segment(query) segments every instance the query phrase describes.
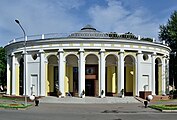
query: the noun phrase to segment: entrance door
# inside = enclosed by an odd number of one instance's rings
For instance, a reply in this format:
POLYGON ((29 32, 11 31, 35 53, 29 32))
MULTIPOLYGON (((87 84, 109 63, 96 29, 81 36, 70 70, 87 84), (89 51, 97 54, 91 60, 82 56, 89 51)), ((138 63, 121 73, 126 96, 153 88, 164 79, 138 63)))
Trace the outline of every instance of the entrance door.
POLYGON ((54 93, 51 95, 56 95, 57 92, 59 88, 58 83, 58 66, 54 66, 54 84, 53 82, 54 86, 54 93))
POLYGON ((94 96, 95 95, 94 90, 95 90, 94 87, 94 80, 86 80, 85 83, 85 95, 88 96, 94 96))
POLYGON ((98 88, 98 83, 97 85, 95 81, 99 80, 98 79, 98 66, 96 65, 86 65, 85 74, 85 95, 88 96, 93 96, 98 95, 97 90, 96 92, 97 89, 95 88, 98 88))
POLYGON ((32 82, 31 91, 31 95, 39 96, 38 95, 38 76, 36 75, 31 75, 31 84, 32 82))

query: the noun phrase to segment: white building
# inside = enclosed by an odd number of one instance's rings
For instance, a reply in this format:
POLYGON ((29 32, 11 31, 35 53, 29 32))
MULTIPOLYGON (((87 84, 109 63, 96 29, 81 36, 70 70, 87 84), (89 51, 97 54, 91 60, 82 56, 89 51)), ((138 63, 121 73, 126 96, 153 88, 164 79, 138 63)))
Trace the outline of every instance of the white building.
POLYGON ((125 96, 139 96, 139 91, 152 91, 152 95, 158 95, 167 92, 167 87, 169 80, 168 65, 169 67, 169 56, 170 48, 165 45, 166 44, 144 41, 140 40, 139 36, 137 37, 130 33, 123 34, 111 33, 102 33, 89 25, 87 25, 79 31, 71 34, 65 37, 62 37, 56 34, 51 35, 33 36, 29 36, 25 38, 27 40, 25 46, 23 38, 20 40, 15 40, 5 46, 7 53, 7 95, 25 95, 25 91, 28 96, 32 95, 41 96, 56 95, 57 87, 62 95, 60 96, 65 96, 67 92, 75 96, 81 96, 82 92, 85 92, 84 96, 117 96, 121 95, 121 91, 124 90, 125 96), (26 67, 26 74, 24 73, 25 69, 26 67))

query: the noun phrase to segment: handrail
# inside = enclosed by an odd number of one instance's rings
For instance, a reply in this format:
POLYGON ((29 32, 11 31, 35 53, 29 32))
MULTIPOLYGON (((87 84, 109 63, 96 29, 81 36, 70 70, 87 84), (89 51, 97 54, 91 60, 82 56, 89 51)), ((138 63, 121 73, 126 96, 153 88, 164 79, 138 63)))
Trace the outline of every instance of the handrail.
MULTIPOLYGON (((72 33, 50 33, 46 34, 34 35, 26 36, 26 40, 28 41, 35 40, 46 39, 61 38, 71 37, 71 39, 73 34, 77 34, 79 32, 74 32, 72 33)), ((136 37, 126 37, 126 34, 124 33, 108 32, 101 32, 100 34, 104 35, 103 36, 99 38, 104 38, 104 36, 108 38, 115 39, 133 39, 140 40, 140 36, 138 35, 133 35, 136 37), (113 34, 117 34, 117 37, 112 36, 113 34)), ((24 41, 24 37, 18 37, 20 38, 16 38, 10 41, 9 41, 8 45, 12 43, 18 42, 20 41, 24 41)), ((153 42, 159 44, 164 44, 165 46, 164 40, 163 42, 157 41, 156 42, 153 38, 153 42)), ((76 37, 84 37, 83 35, 85 34, 83 33, 76 37)), ((88 34, 90 33, 85 33, 87 34, 88 34)))
MULTIPOLYGON (((70 35, 67 33, 50 33, 46 34, 35 35, 25 36, 27 37, 27 41, 36 40, 41 39, 45 39, 58 38, 67 37, 70 35)), ((18 37, 20 38, 16 38, 10 41, 9 42, 8 44, 14 43, 15 42, 24 41, 24 38, 22 37, 18 37)))

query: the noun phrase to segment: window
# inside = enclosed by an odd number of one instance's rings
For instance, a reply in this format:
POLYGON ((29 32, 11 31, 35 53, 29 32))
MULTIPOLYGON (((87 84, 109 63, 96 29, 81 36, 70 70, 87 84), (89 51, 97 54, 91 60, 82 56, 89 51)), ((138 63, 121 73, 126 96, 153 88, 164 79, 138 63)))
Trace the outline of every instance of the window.
POLYGON ((148 55, 146 54, 143 55, 143 59, 144 61, 148 60, 148 55))
POLYGON ((36 54, 32 54, 33 61, 34 60, 38 59, 37 58, 37 54, 35 53, 36 54))

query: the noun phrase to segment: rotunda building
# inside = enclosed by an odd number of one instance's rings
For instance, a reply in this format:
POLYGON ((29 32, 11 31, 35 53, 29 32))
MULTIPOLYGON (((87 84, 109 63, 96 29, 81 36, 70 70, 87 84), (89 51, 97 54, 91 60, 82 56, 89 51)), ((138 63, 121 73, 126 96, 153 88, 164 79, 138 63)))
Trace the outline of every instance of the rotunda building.
POLYGON ((55 95, 63 96, 70 95, 79 97, 92 96, 121 96, 123 92, 125 96, 139 96, 141 91, 151 91, 153 95, 160 95, 168 92, 167 88, 169 81, 169 75, 168 71, 169 65, 169 54, 171 49, 163 43, 159 43, 140 40, 140 37, 130 33, 120 34, 114 32, 106 33, 100 32, 90 25, 87 25, 79 31, 68 35, 49 34, 38 36, 27 36, 24 38, 16 39, 12 41, 7 45, 5 47, 7 54, 7 94, 19 96, 21 95, 50 96, 57 96, 55 95))

